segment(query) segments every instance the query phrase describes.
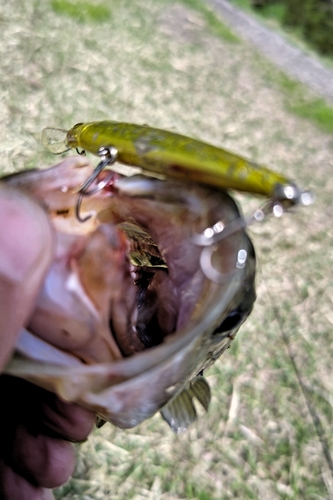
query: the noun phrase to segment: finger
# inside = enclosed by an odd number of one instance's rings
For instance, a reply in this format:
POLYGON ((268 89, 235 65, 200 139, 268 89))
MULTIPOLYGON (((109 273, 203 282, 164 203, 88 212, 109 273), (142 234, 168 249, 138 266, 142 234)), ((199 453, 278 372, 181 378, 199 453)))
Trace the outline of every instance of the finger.
POLYGON ((3 462, 0 462, 0 496, 1 500, 52 500, 53 496, 49 496, 49 490, 45 490, 42 488, 35 486, 18 474, 10 467, 3 462))
POLYGON ((66 442, 63 438, 73 441, 81 441, 86 438, 94 423, 94 414, 88 410, 73 404, 62 402, 53 394, 18 378, 2 375, 0 379, 0 401, 10 401, 5 411, 0 413, 0 449, 7 463, 18 473, 31 482, 49 488, 57 486, 67 480, 74 468, 74 456, 73 449, 70 443, 66 442), (17 394, 16 398, 9 398, 13 394, 17 394))
POLYGON ((41 434, 35 435, 30 434, 24 426, 18 426, 16 430, 9 464, 13 469, 17 473, 24 477, 33 484, 37 484, 45 488, 54 488, 61 485, 67 481, 73 473, 75 466, 75 457, 73 445, 66 441, 41 434))
POLYGON ((95 423, 96 417, 94 413, 87 409, 78 405, 66 403, 62 401, 54 395, 50 393, 49 397, 43 405, 42 410, 42 422, 46 428, 50 429, 63 438, 75 442, 81 442, 87 438, 95 423))
POLYGON ((37 293, 45 273, 50 263, 52 254, 52 230, 46 215, 43 209, 21 192, 0 184, 0 315, 1 319, 0 326, 0 369, 4 366, 13 348, 20 329, 27 321, 31 313, 37 293))
POLYGON ((35 434, 42 432, 53 437, 60 437, 75 442, 79 442, 85 440, 93 428, 95 421, 95 414, 89 410, 73 403, 67 403, 61 400, 54 394, 19 378, 3 375, 0 378, 0 401, 10 401, 5 412, 0 412, 0 441, 1 435, 5 429, 9 450, 11 447, 8 429, 14 427, 19 423, 25 424, 30 433, 35 434), (12 396, 14 394, 20 395, 14 399, 12 396))

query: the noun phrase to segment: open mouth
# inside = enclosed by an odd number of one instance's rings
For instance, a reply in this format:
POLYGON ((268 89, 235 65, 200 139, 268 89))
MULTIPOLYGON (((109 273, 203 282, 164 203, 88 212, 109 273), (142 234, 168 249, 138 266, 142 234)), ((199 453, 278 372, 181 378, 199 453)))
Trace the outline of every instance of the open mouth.
MULTIPOLYGON (((220 219, 227 223, 239 216, 234 200, 224 193, 208 191, 197 187, 185 187, 181 184, 152 180, 144 180, 148 194, 141 196, 127 195, 128 183, 143 183, 142 179, 132 179, 114 194, 105 196, 103 208, 99 210, 97 228, 85 235, 57 233, 58 248, 56 257, 44 284, 35 313, 29 326, 31 331, 53 345, 76 356, 85 363, 108 362, 127 357, 163 343, 164 339, 185 327, 194 318, 198 318, 202 307, 203 297, 213 285, 205 277, 200 266, 201 247, 193 242, 191 236, 195 233, 200 233, 220 219)), ((239 232, 221 241, 214 264, 219 272, 231 276, 235 269, 236 255, 242 243, 243 232, 239 232)), ((57 216, 61 224, 70 217, 57 209, 57 216)), ((94 200, 89 199, 89 211, 94 200)))
MULTIPOLYGON (((131 312, 126 315, 130 320, 124 325, 119 319, 116 306, 111 314, 110 327, 122 355, 128 356, 161 344, 169 336, 186 327, 195 316, 199 318, 204 296, 212 287, 212 283, 205 277, 200 265, 200 255, 203 249, 194 243, 192 236, 221 219, 227 224, 239 216, 235 203, 226 193, 218 193, 189 187, 185 188, 180 183, 168 183, 168 188, 164 182, 149 180, 150 192, 154 192, 154 196, 130 197, 121 193, 110 200, 108 208, 100 216, 101 220, 115 223, 118 230, 125 234, 128 245, 127 255, 131 284, 127 280, 126 289, 121 295, 122 305, 125 297, 129 297, 134 287, 131 312), (162 196, 155 194, 160 188, 162 196)), ((231 237, 221 241, 218 246, 217 258, 214 263, 218 271, 229 277, 234 276, 236 257, 243 238, 243 232, 239 232, 231 237)), ((123 278, 124 284, 127 278, 123 278)))
MULTIPOLYGON (((218 287, 204 276, 200 263, 201 247, 194 243, 193 236, 221 221, 226 225, 240 217, 236 203, 226 193, 177 182, 138 177, 127 178, 118 176, 116 187, 84 198, 81 209, 87 213, 94 213, 94 217, 83 225, 75 219, 75 207, 77 187, 87 175, 90 166, 81 159, 69 159, 48 171, 24 174, 10 180, 31 193, 45 204, 55 225, 57 238, 56 254, 37 302, 37 306, 29 325, 30 331, 52 345, 76 357, 85 364, 113 362, 159 345, 169 337, 193 323, 197 323, 205 312, 206 298, 217 291, 221 296, 235 273, 236 256, 244 241, 244 232, 240 230, 219 242, 212 263, 217 272, 228 277, 226 283, 218 287)), ((212 324, 212 332, 218 325, 212 324)))
MULTIPOLYGON (((177 313, 171 323, 168 319, 168 314, 163 318, 160 313, 163 307, 160 303, 160 292, 169 278, 168 267, 159 250, 157 245, 148 233, 144 229, 133 223, 123 223, 117 227, 126 234, 129 241, 130 250, 128 256, 130 264, 130 275, 137 289, 135 302, 136 314, 135 313, 136 320, 135 324, 129 326, 132 332, 131 336, 136 338, 135 346, 137 350, 142 350, 159 345, 167 335, 174 332, 177 313)), ((126 341, 123 345, 121 340, 123 336, 118 334, 113 325, 113 320, 111 317, 110 324, 110 328, 115 334, 121 353, 125 356, 133 354, 132 350, 126 341)))
POLYGON ((23 174, 10 180, 15 186, 26 190, 47 208, 55 228, 56 249, 53 262, 46 277, 27 331, 23 331, 17 344, 17 351, 6 372, 26 379, 56 393, 65 400, 83 404, 121 427, 131 427, 155 413, 185 384, 213 362, 229 346, 233 333, 250 313, 255 297, 254 287, 255 257, 243 228, 221 239, 213 250, 211 264, 225 280, 218 283, 206 277, 201 260, 203 250, 194 237, 221 220, 225 227, 240 217, 236 204, 228 194, 189 184, 145 178, 121 178, 113 192, 103 191, 82 200, 82 215, 93 214, 87 223, 81 224, 75 217, 77 189, 91 173, 91 167, 82 158, 67 159, 52 169, 23 174), (237 255, 245 247, 250 257, 242 270, 236 270, 237 255))

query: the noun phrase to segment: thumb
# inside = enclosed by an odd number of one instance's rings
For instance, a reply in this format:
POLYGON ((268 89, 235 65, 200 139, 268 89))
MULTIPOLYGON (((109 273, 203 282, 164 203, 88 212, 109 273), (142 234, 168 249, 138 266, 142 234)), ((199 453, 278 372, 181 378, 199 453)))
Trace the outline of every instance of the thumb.
POLYGON ((32 313, 35 301, 44 276, 52 257, 52 230, 46 215, 42 208, 22 192, 0 184, 0 372, 14 348, 20 330, 26 323, 32 313))

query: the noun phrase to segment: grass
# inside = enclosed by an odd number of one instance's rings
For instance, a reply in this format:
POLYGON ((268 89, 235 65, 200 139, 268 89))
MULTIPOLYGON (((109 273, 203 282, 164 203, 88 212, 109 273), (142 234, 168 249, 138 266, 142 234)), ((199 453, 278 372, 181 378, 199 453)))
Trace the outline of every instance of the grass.
POLYGON ((280 24, 282 24, 285 15, 285 11, 286 9, 285 5, 277 3, 277 4, 268 5, 263 10, 262 8, 261 14, 262 16, 268 19, 272 19, 279 23, 280 24))
POLYGON ((80 22, 92 22, 96 23, 103 22, 107 21, 111 15, 111 11, 110 7, 104 4, 99 4, 80 0, 76 1, 60 0, 51 0, 51 6, 55 13, 71 17, 80 22))
POLYGON ((277 86, 285 96, 285 107, 296 115, 312 122, 325 132, 333 135, 333 107, 326 102, 325 99, 316 97, 312 93, 307 91, 303 85, 292 79, 269 63, 265 62, 263 65, 266 69, 263 68, 267 76, 267 82, 271 85, 277 86))
MULTIPOLYGON (((307 119, 313 122, 325 132, 333 133, 333 106, 328 103, 325 99, 316 97, 307 91, 304 86, 277 69, 270 62, 262 65, 266 66, 267 80, 272 84, 280 87, 285 96, 285 104, 288 110, 303 118, 307 119)), ((232 2, 246 11, 253 12, 259 17, 275 21, 273 28, 279 26, 281 31, 285 8, 283 4, 278 3, 266 6, 262 9, 253 9, 250 0, 233 0, 232 2)), ((293 40, 298 39, 307 50, 313 52, 311 48, 305 46, 302 38, 297 29, 292 30, 288 29, 288 31, 283 31, 283 35, 288 38, 293 33, 293 40)), ((332 58, 321 59, 330 66, 332 62, 332 58)))
POLYGON ((318 124, 321 129, 332 134, 333 134, 333 108, 327 105, 326 101, 323 99, 314 99, 309 102, 305 100, 298 102, 291 103, 290 107, 292 111, 300 116, 313 121, 318 124))
POLYGON ((300 26, 285 26, 284 21, 286 7, 283 2, 277 2, 270 5, 267 5, 261 8, 254 8, 250 0, 230 0, 230 2, 248 12, 253 16, 265 23, 269 27, 277 31, 293 45, 299 46, 304 52, 312 55, 314 54, 321 60, 323 64, 331 68, 333 67, 333 57, 317 53, 315 48, 307 39, 304 35, 300 26))
POLYGON ((278 23, 278 24, 282 24, 286 8, 284 4, 279 2, 268 5, 261 8, 254 8, 251 0, 231 0, 230 3, 234 4, 243 9, 249 12, 254 13, 260 17, 267 19, 272 20, 278 23))
MULTIPOLYGON (((8 172, 34 166, 49 166, 59 160, 43 150, 37 138, 45 126, 69 127, 78 122, 105 119, 125 120, 174 130, 239 152, 287 174, 299 184, 317 192, 314 205, 252 227, 250 231, 258 256, 257 291, 258 297, 254 312, 239 332, 231 348, 206 374, 213 394, 210 411, 184 435, 174 436, 158 415, 134 429, 124 431, 108 425, 94 431, 87 442, 77 447, 78 463, 73 479, 55 492, 56 498, 69 500, 178 499, 214 500, 277 499, 315 500, 333 498, 333 478, 328 458, 332 453, 332 311, 333 289, 331 274, 333 261, 332 202, 333 136, 318 126, 316 120, 331 124, 330 112, 317 100, 316 109, 308 104, 315 98, 275 70, 244 42, 231 43, 216 33, 202 7, 169 0, 106 1, 95 4, 106 8, 111 16, 97 19, 69 14, 63 6, 58 13, 49 2, 14 0, 0 5, 0 21, 3 34, 0 49, 2 171, 8 172), (304 395, 304 388, 321 426, 317 428, 304 395), (301 384, 295 366, 301 375, 301 384)), ((246 214, 262 202, 254 197, 237 196, 246 214)))
POLYGON ((195 10, 201 14, 206 23, 210 30, 215 35, 220 37, 228 42, 235 43, 239 42, 239 38, 219 19, 218 14, 211 9, 208 5, 200 0, 181 0, 182 4, 190 8, 195 10))

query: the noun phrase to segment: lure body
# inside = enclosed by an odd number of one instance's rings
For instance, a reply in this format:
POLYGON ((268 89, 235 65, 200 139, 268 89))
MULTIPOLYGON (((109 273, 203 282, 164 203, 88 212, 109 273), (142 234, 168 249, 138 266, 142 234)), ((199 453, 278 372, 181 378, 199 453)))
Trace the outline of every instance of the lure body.
MULTIPOLYGON (((220 189, 231 189, 260 195, 292 205, 300 203, 301 192, 295 184, 286 177, 236 154, 200 141, 175 133, 147 126, 111 121, 99 121, 101 122, 80 123, 76 125, 67 132, 62 144, 67 148, 80 148, 91 153, 98 155, 101 148, 113 147, 117 149, 117 161, 127 165, 141 167, 143 171, 161 175, 166 178, 173 178, 192 181, 220 189)), ((44 129, 43 134, 43 142, 50 151, 57 152, 52 144, 58 142, 51 139, 51 132, 58 129, 44 129)))

